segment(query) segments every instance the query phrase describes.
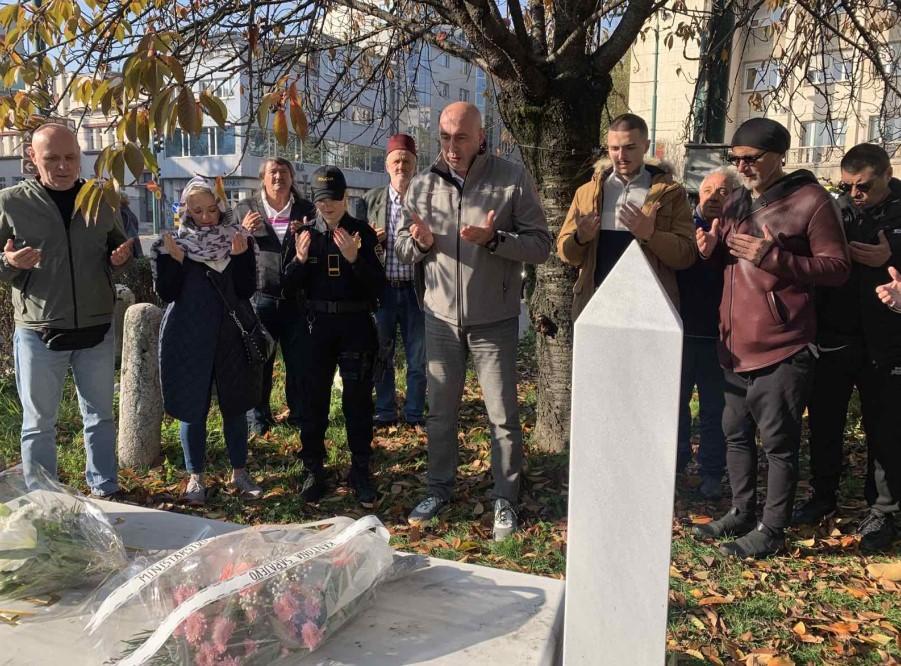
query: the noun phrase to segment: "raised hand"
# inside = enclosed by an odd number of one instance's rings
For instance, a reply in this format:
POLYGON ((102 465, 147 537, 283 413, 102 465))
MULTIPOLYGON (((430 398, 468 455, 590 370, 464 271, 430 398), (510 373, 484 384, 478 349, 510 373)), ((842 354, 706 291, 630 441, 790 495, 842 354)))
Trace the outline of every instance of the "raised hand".
POLYGON ((7 262, 15 268, 23 270, 29 270, 33 268, 40 262, 41 256, 41 250, 27 246, 19 250, 15 249, 13 238, 7 240, 4 248, 4 252, 7 262))
POLYGON ((410 232, 413 239, 419 246, 422 251, 426 251, 430 250, 434 242, 434 236, 428 224, 414 210, 411 214, 413 222, 410 226, 410 232))
POLYGON ((296 260, 301 263, 306 263, 308 258, 311 241, 311 235, 308 229, 295 236, 295 242, 296 260))
POLYGON ((132 256, 132 247, 135 240, 134 238, 129 238, 112 252, 109 259, 112 266, 117 267, 124 265, 132 256))
POLYGON ((575 234, 575 238, 579 243, 583 245, 588 243, 594 239, 600 230, 601 222, 600 216, 595 213, 591 213, 579 217, 576 224, 577 226, 575 234))
POLYGON ((339 250, 346 260, 350 263, 354 263, 357 259, 360 242, 360 237, 358 232, 351 235, 345 230, 339 227, 333 232, 333 239, 339 250))
POLYGON ((252 233, 256 232, 260 228, 262 227, 263 223, 262 217, 259 212, 253 211, 249 211, 244 217, 241 223, 241 226, 248 231, 252 233))
POLYGON ((481 226, 469 225, 464 225, 460 232, 460 236, 465 240, 483 246, 492 240, 495 234, 494 226, 495 210, 490 210, 487 215, 484 222, 481 226))
POLYGON ((752 235, 736 233, 732 234, 726 239, 726 243, 730 250, 730 253, 735 257, 749 261, 755 265, 759 265, 760 262, 775 242, 775 240, 769 229, 765 224, 763 228, 764 237, 760 238, 752 235))
POLYGON ((893 267, 888 267, 888 273, 892 279, 890 282, 877 286, 875 290, 878 298, 891 309, 901 311, 901 273, 893 267))
POLYGON ((705 258, 709 257, 714 250, 719 240, 719 219, 717 218, 712 221, 710 231, 705 232, 703 228, 699 227, 696 230, 696 242, 698 249, 700 255, 705 258))
POLYGON ((877 268, 886 264, 891 259, 891 249, 884 230, 879 232, 879 241, 876 245, 854 241, 849 242, 850 253, 852 260, 858 263, 871 267, 877 268))
POLYGON ((183 262, 185 254, 184 250, 176 243, 171 233, 165 232, 162 237, 163 239, 163 246, 168 254, 179 263, 183 262))
POLYGON ((658 202, 652 205, 649 214, 645 214, 639 206, 632 202, 626 202, 622 207, 620 211, 620 219, 624 225, 628 228, 635 237, 641 240, 649 240, 655 231, 656 214, 662 205, 658 202))
POLYGON ((231 256, 237 256, 243 254, 248 248, 248 240, 243 234, 237 233, 232 237, 231 248, 231 256))
POLYGON ((290 221, 290 228, 292 232, 296 234, 302 230, 305 227, 309 226, 308 218, 305 215, 302 220, 303 221, 293 220, 290 221))

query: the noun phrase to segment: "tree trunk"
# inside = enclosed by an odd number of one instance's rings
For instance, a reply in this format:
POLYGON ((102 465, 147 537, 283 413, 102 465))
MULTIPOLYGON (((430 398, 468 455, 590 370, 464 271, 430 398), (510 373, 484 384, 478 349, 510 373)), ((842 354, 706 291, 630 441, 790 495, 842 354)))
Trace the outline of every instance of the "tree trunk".
MULTIPOLYGON (((550 232, 555 243, 576 189, 589 179, 594 158, 591 150, 599 145, 599 118, 612 84, 609 75, 556 80, 545 99, 538 101, 524 100, 520 88, 502 86, 499 104, 505 123, 521 148, 523 159, 536 181, 548 221, 550 232)), ((536 288, 530 300, 530 314, 536 333, 538 368, 537 422, 532 438, 532 445, 547 451, 563 451, 569 440, 573 330, 571 314, 572 290, 578 270, 561 262, 554 247, 548 261, 536 268, 536 288)))

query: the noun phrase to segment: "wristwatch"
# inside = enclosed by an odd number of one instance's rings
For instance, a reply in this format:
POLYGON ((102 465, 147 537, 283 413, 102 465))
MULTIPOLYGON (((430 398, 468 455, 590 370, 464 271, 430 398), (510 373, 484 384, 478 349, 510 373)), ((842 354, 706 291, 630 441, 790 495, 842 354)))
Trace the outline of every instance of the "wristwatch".
POLYGON ((0 269, 5 270, 10 270, 14 268, 9 261, 6 255, 5 251, 0 252, 0 269))
POLYGON ((500 235, 496 230, 493 236, 485 245, 486 249, 493 253, 496 250, 500 240, 500 235))

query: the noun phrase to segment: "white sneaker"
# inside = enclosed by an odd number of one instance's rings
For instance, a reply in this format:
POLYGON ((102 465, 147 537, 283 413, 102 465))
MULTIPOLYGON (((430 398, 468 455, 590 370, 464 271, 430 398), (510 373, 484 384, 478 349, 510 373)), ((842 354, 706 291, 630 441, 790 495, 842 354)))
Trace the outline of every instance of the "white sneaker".
POLYGON ((495 501, 494 523, 493 534, 495 541, 502 541, 516 531, 517 527, 517 517, 514 509, 509 501, 501 498, 495 501))
POLYGON ((413 510, 408 518, 408 523, 415 526, 422 525, 428 522, 448 505, 448 502, 433 495, 429 495, 420 502, 413 510))
POLYGON ((186 490, 181 499, 183 502, 192 506, 203 506, 205 503, 205 489, 201 475, 191 474, 186 490))
POLYGON ((254 483, 245 469, 233 470, 232 480, 230 485, 237 491, 242 499, 249 500, 258 500, 262 495, 262 488, 254 483))

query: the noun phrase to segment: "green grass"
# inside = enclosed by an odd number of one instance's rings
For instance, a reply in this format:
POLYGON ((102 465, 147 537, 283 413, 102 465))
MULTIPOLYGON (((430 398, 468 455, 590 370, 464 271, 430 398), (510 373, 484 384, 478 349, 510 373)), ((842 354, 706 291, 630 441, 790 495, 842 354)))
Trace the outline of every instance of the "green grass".
MULTIPOLYGON (((796 546, 790 554, 761 563, 745 563, 724 559, 713 545, 701 543, 689 535, 691 520, 698 515, 715 516, 728 508, 728 499, 713 505, 701 501, 683 480, 678 484, 672 547, 671 600, 668 621, 668 650, 673 664, 712 663, 711 653, 723 663, 742 663, 752 649, 770 649, 801 664, 873 664, 901 658, 895 635, 901 631, 901 596, 866 578, 865 564, 882 558, 862 558, 854 548, 830 541, 829 529, 791 533, 796 546), (860 629, 848 640, 839 640, 818 626, 868 616, 879 615, 879 620, 860 620, 860 629), (801 621, 822 643, 803 643, 792 629, 801 621), (860 638, 876 633, 892 637, 893 642, 879 647, 860 638), (841 645, 847 652, 837 656, 835 645, 841 645), (743 661, 736 661, 732 650, 739 650, 743 661), (719 597, 727 603, 709 603, 719 597)), ((421 530, 410 529, 404 518, 422 495, 427 462, 425 433, 406 427, 375 432, 374 479, 381 497, 376 512, 390 529, 394 547, 433 556, 555 577, 564 575, 568 456, 528 449, 522 487, 521 531, 499 544, 490 539, 492 517, 489 432, 480 393, 470 366, 461 414, 461 449, 456 500, 448 511, 421 530)), ((364 514, 343 483, 317 506, 305 505, 298 496, 300 436, 291 428, 280 424, 266 437, 251 440, 248 468, 267 493, 258 503, 243 503, 226 490, 228 463, 218 411, 213 407, 209 417, 208 478, 211 485, 208 507, 190 512, 243 524, 301 522, 339 514, 357 516, 364 514)), ((174 502, 185 481, 184 463, 176 421, 165 419, 162 432, 162 462, 150 470, 123 470, 120 480, 131 501, 157 508, 189 512, 174 502)), ((58 427, 61 480, 84 491, 84 456, 80 420, 73 384, 66 382, 58 427)), ((842 529, 847 531, 864 507, 861 497, 866 456, 856 399, 852 403, 846 436, 849 472, 842 483, 842 529)), ((20 410, 12 381, 0 379, 0 459, 18 461, 20 410)), ((349 463, 339 391, 334 390, 330 410, 331 424, 327 433, 328 464, 338 480, 349 463)), ((521 348, 520 366, 525 370, 520 396, 523 423, 528 431, 534 426, 536 400, 533 339, 528 337, 521 348)), ((273 414, 283 410, 283 371, 279 360, 272 397, 273 414)), ((402 345, 397 345, 398 392, 405 388, 402 345)), ((760 480, 765 479, 765 459, 761 456, 760 480)), ((801 479, 808 475, 805 457, 801 479)), ((807 491, 803 481, 798 496, 807 491)), ((691 410, 697 415, 696 399, 691 410)))

